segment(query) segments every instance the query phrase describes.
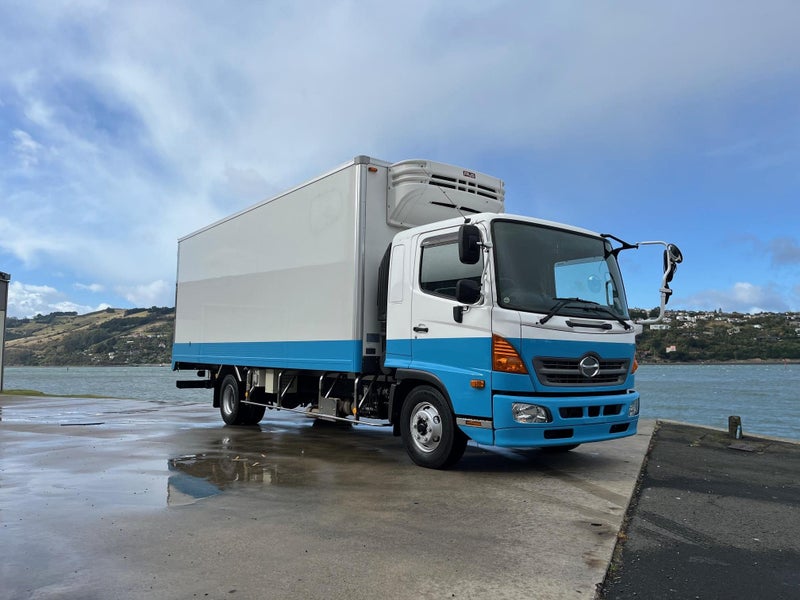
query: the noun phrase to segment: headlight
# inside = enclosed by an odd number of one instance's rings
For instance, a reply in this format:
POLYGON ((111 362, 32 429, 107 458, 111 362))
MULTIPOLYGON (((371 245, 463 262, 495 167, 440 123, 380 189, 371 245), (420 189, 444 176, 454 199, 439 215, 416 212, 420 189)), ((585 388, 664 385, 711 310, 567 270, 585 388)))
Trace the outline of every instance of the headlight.
POLYGON ((512 403, 512 412, 513 418, 516 422, 528 424, 535 423, 548 423, 552 421, 550 414, 546 408, 538 405, 523 403, 512 403))
POLYGON ((628 416, 631 417, 638 415, 640 409, 639 398, 638 398, 630 405, 629 409, 628 416))

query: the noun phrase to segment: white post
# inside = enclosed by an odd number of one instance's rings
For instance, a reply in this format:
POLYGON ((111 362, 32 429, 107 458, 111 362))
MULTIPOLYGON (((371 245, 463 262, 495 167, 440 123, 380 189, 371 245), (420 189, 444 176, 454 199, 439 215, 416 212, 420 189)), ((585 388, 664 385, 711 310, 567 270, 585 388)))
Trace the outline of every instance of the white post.
POLYGON ((11 276, 8 273, 0 272, 0 393, 3 389, 4 357, 5 330, 6 326, 6 317, 8 293, 8 287, 11 276))

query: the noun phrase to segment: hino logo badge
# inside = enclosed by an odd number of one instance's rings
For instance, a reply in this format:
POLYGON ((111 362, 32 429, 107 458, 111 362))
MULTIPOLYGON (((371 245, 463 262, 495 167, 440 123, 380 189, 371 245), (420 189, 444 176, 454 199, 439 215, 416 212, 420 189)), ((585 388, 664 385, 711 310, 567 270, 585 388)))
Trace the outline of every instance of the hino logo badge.
POLYGON ((580 373, 586 378, 591 379, 599 373, 600 369, 600 365, 599 360, 595 357, 590 355, 584 357, 579 364, 580 373))

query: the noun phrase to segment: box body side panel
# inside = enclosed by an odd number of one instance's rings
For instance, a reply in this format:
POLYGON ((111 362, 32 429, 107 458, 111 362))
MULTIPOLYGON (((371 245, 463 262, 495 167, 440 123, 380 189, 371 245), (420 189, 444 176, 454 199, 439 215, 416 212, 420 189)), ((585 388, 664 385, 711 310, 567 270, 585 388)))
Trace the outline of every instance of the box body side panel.
POLYGON ((172 362, 287 367, 305 363, 307 368, 358 370, 361 354, 359 302, 360 241, 356 233, 360 210, 358 192, 359 165, 348 166, 179 241, 175 342, 172 362))

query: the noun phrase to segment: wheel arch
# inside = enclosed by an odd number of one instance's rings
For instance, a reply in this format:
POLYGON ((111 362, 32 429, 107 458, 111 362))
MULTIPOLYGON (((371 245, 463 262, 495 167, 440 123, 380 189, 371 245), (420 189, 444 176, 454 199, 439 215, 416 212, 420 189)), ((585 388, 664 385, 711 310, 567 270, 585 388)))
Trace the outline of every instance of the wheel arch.
MULTIPOLYGON (((397 382, 392 388, 390 400, 390 421, 396 430, 399 423, 400 412, 405 399, 412 390, 420 385, 428 385, 435 388, 444 398, 451 412, 455 414, 450 396, 446 387, 439 377, 426 371, 406 369, 398 369, 395 374, 395 378, 397 382)), ((399 435, 399 431, 395 431, 395 435, 399 435)))

